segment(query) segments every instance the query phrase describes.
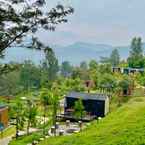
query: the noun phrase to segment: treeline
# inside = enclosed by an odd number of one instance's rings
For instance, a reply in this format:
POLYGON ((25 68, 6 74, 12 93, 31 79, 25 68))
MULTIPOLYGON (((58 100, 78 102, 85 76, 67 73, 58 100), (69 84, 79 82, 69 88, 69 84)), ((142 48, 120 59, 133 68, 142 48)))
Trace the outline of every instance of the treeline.
MULTIPOLYGON (((62 94, 67 92, 71 90, 79 91, 83 91, 87 90, 86 83, 89 79, 91 83, 91 89, 96 90, 112 90, 117 89, 118 85, 123 83, 119 82, 122 81, 127 84, 121 85, 122 86, 128 88, 132 78, 126 75, 115 76, 112 72, 112 66, 118 66, 138 68, 144 68, 145 63, 145 59, 143 53, 142 41, 141 38, 133 38, 130 50, 130 54, 127 60, 121 60, 118 50, 114 49, 111 54, 109 58, 101 58, 101 61, 99 63, 93 59, 89 63, 85 62, 86 61, 81 62, 79 66, 75 66, 71 65, 69 61, 66 61, 59 65, 58 61, 53 51, 49 48, 45 49, 45 58, 40 65, 36 65, 30 61, 26 61, 21 64, 11 63, 7 65, 0 65, 0 71, 2 75, 0 75, 0 96, 14 96, 22 92, 26 92, 27 93, 35 90, 39 90, 41 88, 46 88, 51 89, 53 82, 57 82, 62 91, 62 94)), ((143 86, 145 83, 145 74, 138 74, 135 81, 143 86)))

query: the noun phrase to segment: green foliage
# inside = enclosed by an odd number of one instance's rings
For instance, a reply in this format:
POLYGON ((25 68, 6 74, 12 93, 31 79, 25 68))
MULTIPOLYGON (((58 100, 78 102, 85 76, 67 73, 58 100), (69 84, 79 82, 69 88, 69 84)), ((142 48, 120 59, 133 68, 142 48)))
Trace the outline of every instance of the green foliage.
POLYGON ((40 88, 41 79, 40 76, 41 78, 40 68, 35 66, 31 61, 25 61, 20 70, 20 84, 26 92, 27 91, 30 89, 37 88, 37 89, 40 88))
POLYGON ((72 67, 68 61, 64 61, 63 63, 62 61, 61 70, 60 68, 62 76, 66 77, 71 75, 73 67, 72 69, 72 67))
POLYGON ((44 72, 44 76, 45 75, 42 81, 42 85, 44 86, 48 84, 49 85, 51 85, 54 80, 56 79, 58 71, 59 71, 58 61, 55 55, 55 54, 51 48, 47 47, 45 50, 45 59, 42 65, 42 76, 44 72))
POLYGON ((87 70, 88 68, 88 66, 86 62, 84 61, 80 63, 80 68, 83 70, 87 70))
POLYGON ((6 49, 12 45, 17 43, 20 44, 23 40, 23 38, 28 36, 33 36, 33 40, 31 48, 35 48, 40 49, 42 48, 42 45, 35 34, 38 30, 42 29, 52 31, 54 31, 57 24, 64 23, 68 22, 67 21, 66 16, 72 13, 73 13, 73 8, 69 7, 63 7, 65 6, 59 4, 55 7, 50 10, 48 10, 44 11, 43 7, 45 7, 45 0, 27 1, 29 2, 22 0, 9 0, 5 1, 1 0, 0 3, 0 53, 1 53, 6 49), (6 24, 11 24, 10 27, 5 27, 8 25, 6 24), (20 9, 18 11, 18 8, 22 8, 20 9))
POLYGON ((131 78, 126 75, 124 75, 122 79, 123 80, 120 80, 118 85, 120 88, 124 90, 124 89, 128 89, 132 84, 133 83, 131 79, 131 78))
POLYGON ((44 119, 43 130, 43 134, 45 134, 46 120, 45 120, 47 115, 48 109, 48 107, 51 103, 51 98, 49 90, 45 88, 43 88, 40 93, 40 100, 41 104, 43 107, 43 115, 44 119))
POLYGON ((27 121, 27 134, 29 134, 29 128, 32 126, 36 126, 36 121, 37 123, 36 118, 37 112, 37 108, 33 101, 31 100, 26 100, 27 102, 24 114, 27 121))
POLYGON ((99 66, 99 72, 102 74, 106 73, 111 74, 112 73, 112 69, 111 64, 102 64, 100 65, 99 66))
POLYGON ((120 62, 120 56, 118 50, 119 49, 114 49, 109 57, 102 57, 100 58, 100 62, 103 64, 111 64, 113 66, 118 66, 120 62))
POLYGON ((17 97, 15 101, 10 105, 11 112, 11 116, 15 119, 16 131, 16 137, 18 137, 19 130, 23 129, 25 120, 25 108, 23 103, 21 99, 17 97))
POLYGON ((21 90, 20 86, 19 85, 19 80, 20 78, 19 73, 18 71, 14 71, 12 72, 11 72, 7 74, 0 76, 0 95, 3 96, 12 96, 18 94, 21 90))
POLYGON ((136 68, 140 68, 144 67, 144 63, 143 52, 142 44, 142 40, 139 36, 139 38, 134 37, 136 38, 133 38, 131 45, 130 55, 128 59, 129 68, 130 67, 136 68))
POLYGON ((26 135, 18 138, 17 140, 15 139, 8 144, 12 145, 25 145, 31 143, 35 140, 37 140, 42 137, 42 134, 40 133, 32 133, 34 134, 30 134, 29 136, 26 135))
POLYGON ((111 54, 110 57, 110 62, 112 66, 118 66, 120 62, 120 57, 119 53, 117 49, 114 49, 111 54))
POLYGON ((54 82, 51 89, 51 96, 50 94, 51 98, 52 112, 52 119, 54 127, 56 124, 57 118, 56 120, 57 114, 57 112, 60 106, 59 105, 60 95, 60 91, 61 91, 58 86, 58 83, 56 82, 54 82))
POLYGON ((89 69, 91 70, 94 69, 92 70, 96 69, 96 71, 98 67, 98 63, 94 60, 91 60, 89 64, 89 69))
POLYGON ((83 116, 84 118, 85 113, 83 103, 81 99, 79 99, 79 100, 75 102, 74 109, 74 113, 75 117, 81 120, 82 120, 83 116))
POLYGON ((115 88, 117 84, 117 80, 115 79, 113 75, 109 74, 105 73, 107 74, 102 75, 102 76, 99 80, 99 88, 105 89, 105 90, 109 91, 113 91, 115 88))

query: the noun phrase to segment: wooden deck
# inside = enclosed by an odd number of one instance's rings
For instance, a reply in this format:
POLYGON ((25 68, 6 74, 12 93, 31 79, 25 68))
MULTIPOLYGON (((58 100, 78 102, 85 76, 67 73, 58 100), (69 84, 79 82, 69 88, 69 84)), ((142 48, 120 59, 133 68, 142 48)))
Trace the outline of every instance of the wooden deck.
MULTIPOLYGON (((57 115, 57 119, 69 120, 73 121, 77 121, 81 120, 71 115, 61 114, 59 115, 57 115)), ((82 118, 82 121, 87 122, 93 121, 93 120, 97 118, 97 116, 86 116, 82 118)))

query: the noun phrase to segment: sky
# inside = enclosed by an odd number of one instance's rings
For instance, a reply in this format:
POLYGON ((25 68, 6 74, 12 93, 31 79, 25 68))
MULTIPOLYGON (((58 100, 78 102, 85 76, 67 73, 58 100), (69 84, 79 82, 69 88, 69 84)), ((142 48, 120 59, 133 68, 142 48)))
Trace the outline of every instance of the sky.
POLYGON ((55 32, 43 32, 45 31, 40 32, 41 40, 42 38, 44 42, 55 45, 65 45, 72 44, 78 42, 86 42, 100 44, 107 44, 115 46, 119 46, 128 45, 133 37, 138 36, 142 37, 143 40, 145 40, 145 0, 140 0, 142 1, 136 0, 47 0, 48 3, 47 8, 53 7, 54 6, 58 3, 63 3, 66 5, 72 5, 72 6, 75 10, 74 14, 68 17, 69 22, 67 24, 63 24, 58 26, 55 32))

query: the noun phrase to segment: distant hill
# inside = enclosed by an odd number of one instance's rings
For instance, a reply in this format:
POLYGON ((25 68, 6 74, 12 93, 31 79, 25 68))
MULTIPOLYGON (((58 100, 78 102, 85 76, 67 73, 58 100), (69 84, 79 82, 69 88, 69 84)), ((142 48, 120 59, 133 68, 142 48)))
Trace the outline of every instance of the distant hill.
MULTIPOLYGON (((83 42, 79 42, 66 46, 59 46, 55 45, 51 46, 53 48, 60 63, 67 60, 68 61, 69 61, 74 65, 78 65, 80 62, 85 61, 89 61, 92 59, 99 61, 99 60, 101 56, 105 57, 109 56, 113 49, 116 48, 118 49, 121 57, 123 59, 127 58, 129 54, 129 51, 130 47, 128 46, 114 47, 110 45, 100 44, 95 44, 83 42)), ((8 48, 10 49, 6 50, 6 55, 4 60, 2 60, 2 62, 6 62, 13 61, 22 62, 22 61, 30 59, 31 60, 38 64, 44 57, 44 53, 37 50, 32 50, 24 48, 8 48)), ((145 49, 145 43, 143 46, 144 46, 145 49)))
POLYGON ((94 59, 98 61, 101 55, 102 56, 108 56, 113 49, 113 47, 109 45, 99 44, 93 44, 89 43, 77 42, 78 43, 74 43, 74 44, 59 48, 55 48, 54 51, 55 49, 56 54, 61 62, 67 60, 68 60, 74 64, 78 64, 83 61, 85 60, 86 61, 91 61, 89 60, 94 59))

